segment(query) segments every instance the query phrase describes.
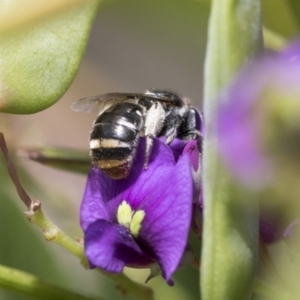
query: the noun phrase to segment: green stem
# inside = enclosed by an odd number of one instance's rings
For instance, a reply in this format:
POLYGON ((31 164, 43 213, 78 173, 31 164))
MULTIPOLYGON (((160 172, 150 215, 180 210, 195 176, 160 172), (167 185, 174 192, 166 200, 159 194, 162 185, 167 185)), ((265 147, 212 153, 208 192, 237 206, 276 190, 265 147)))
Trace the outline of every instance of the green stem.
POLYGON ((205 65, 204 104, 204 112, 205 128, 203 150, 203 185, 204 209, 203 242, 201 260, 202 264, 200 280, 202 300, 249 299, 256 269, 258 253, 258 222, 257 199, 248 194, 243 193, 232 181, 223 164, 218 151, 218 138, 215 128, 217 107, 221 104, 218 96, 232 80, 240 68, 248 62, 262 46, 261 8, 259 0, 213 0, 209 26, 207 52, 205 65))
MULTIPOLYGON (((89 268, 87 260, 85 256, 82 243, 79 242, 72 239, 61 230, 46 217, 43 213, 41 209, 41 203, 37 200, 33 200, 29 211, 24 213, 30 222, 35 224, 41 228, 45 237, 47 241, 52 241, 60 245, 80 259, 81 263, 85 268, 89 268)), ((139 299, 152 300, 153 298, 153 293, 151 289, 133 281, 124 274, 114 274, 106 272, 102 270, 98 269, 100 273, 109 278, 115 282, 119 291, 124 295, 130 294, 135 296, 139 299)))
POLYGON ((24 213, 30 222, 38 226, 43 229, 44 238, 48 241, 52 241, 60 245, 77 257, 79 258, 82 264, 86 268, 88 268, 88 263, 84 253, 82 244, 74 240, 67 235, 48 219, 43 213, 41 209, 41 203, 37 200, 33 200, 30 207, 28 211, 24 213))
MULTIPOLYGON (((72 239, 61 230, 54 224, 42 213, 40 200, 32 200, 22 186, 15 168, 10 158, 4 136, 0 131, 0 149, 4 156, 10 177, 18 192, 19 197, 28 208, 30 210, 24 213, 29 221, 40 227, 43 231, 46 240, 56 242, 81 260, 82 265, 88 268, 88 262, 85 256, 82 243, 79 242, 72 239)), ((100 270, 99 270, 102 274, 111 279, 117 284, 117 288, 124 294, 131 294, 140 299, 151 300, 153 299, 153 293, 151 289, 133 281, 123 274, 113 274, 100 270)))
POLYGON ((215 109, 218 104, 216 96, 232 79, 240 68, 248 62, 262 47, 262 38, 261 9, 260 0, 214 0, 212 4, 208 35, 208 41, 206 54, 205 69, 204 104, 205 114, 209 119, 205 119, 207 128, 208 122, 214 121, 212 117, 215 109))
POLYGON ((0 287, 5 289, 19 293, 25 295, 31 296, 38 299, 42 299, 53 300, 53 299, 60 300, 96 300, 96 299, 100 300, 100 298, 92 298, 84 296, 46 282, 31 274, 1 265, 0 266, 0 287))

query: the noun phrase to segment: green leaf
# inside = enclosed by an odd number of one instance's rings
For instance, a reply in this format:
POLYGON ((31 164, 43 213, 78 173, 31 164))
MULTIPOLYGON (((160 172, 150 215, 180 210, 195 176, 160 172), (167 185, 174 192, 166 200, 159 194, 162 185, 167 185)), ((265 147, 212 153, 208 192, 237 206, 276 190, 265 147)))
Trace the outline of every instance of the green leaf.
POLYGON ((213 0, 209 29, 209 35, 205 68, 204 113, 205 124, 203 168, 204 225, 200 283, 202 300, 232 300, 249 299, 257 265, 258 233, 258 222, 257 199, 251 195, 245 193, 236 187, 227 173, 218 152, 218 142, 215 130, 215 113, 218 106, 222 104, 218 100, 218 94, 230 83, 241 67, 249 61, 262 47, 261 9, 259 0, 213 0))
POLYGON ((53 168, 64 170, 68 171, 82 174, 87 175, 88 172, 91 166, 91 159, 87 151, 77 151, 72 149, 62 148, 40 148, 22 149, 17 152, 20 156, 53 168))
POLYGON ((15 0, 0 0, 1 9, 0 14, 0 63, 0 111, 9 113, 24 114, 34 113, 47 108, 60 99, 67 89, 76 75, 87 41, 92 22, 96 13, 99 2, 98 0, 82 1, 50 1, 42 4, 36 0, 25 1, 15 0))

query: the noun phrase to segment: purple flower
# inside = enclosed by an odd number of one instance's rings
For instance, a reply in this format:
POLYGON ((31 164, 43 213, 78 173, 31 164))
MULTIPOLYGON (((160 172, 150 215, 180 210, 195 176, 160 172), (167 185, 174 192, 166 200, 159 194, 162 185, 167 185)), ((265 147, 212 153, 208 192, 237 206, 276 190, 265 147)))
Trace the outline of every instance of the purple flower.
POLYGON ((299 139, 300 127, 299 123, 300 109, 300 43, 294 43, 281 53, 263 57, 246 68, 242 72, 223 95, 221 103, 226 103, 217 111, 218 132, 220 144, 220 150, 226 164, 239 181, 252 188, 262 188, 273 182, 275 177, 282 169, 284 164, 291 158, 299 157, 300 144, 299 139))
POLYGON ((295 217, 292 212, 298 210, 297 204, 299 197, 299 187, 300 127, 300 41, 292 44, 281 53, 265 55, 245 68, 221 96, 221 103, 225 103, 217 110, 217 130, 219 141, 219 149, 225 163, 237 182, 243 184, 244 187, 260 191, 259 196, 261 200, 260 221, 259 225, 261 239, 267 243, 274 242, 284 237, 285 228, 295 217))
POLYGON ((192 202, 198 189, 194 183, 195 171, 199 166, 199 152, 194 142, 174 142, 171 149, 158 139, 154 139, 154 144, 149 165, 147 170, 143 169, 145 146, 145 138, 140 138, 137 154, 132 171, 126 179, 116 180, 110 179, 99 169, 94 167, 90 170, 80 212, 81 225, 84 232, 84 238, 85 252, 91 267, 98 267, 107 271, 117 273, 122 272, 124 266, 139 268, 148 267, 154 263, 158 263, 162 271, 162 275, 171 286, 172 284, 171 277, 178 266, 185 250, 192 212, 192 202), (198 154, 197 164, 194 158, 195 150, 198 154))

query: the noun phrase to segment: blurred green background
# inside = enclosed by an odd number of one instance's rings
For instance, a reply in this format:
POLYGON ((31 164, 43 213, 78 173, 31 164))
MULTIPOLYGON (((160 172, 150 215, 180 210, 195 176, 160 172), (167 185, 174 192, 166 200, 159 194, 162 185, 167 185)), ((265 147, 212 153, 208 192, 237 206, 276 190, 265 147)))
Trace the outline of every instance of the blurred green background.
MULTIPOLYGON (((203 70, 210 1, 166 0, 126 0, 103 1, 91 33, 90 39, 77 76, 70 88, 60 101, 45 111, 32 115, 18 115, 0 114, 0 129, 5 135, 9 147, 12 153, 21 148, 35 146, 60 146, 85 150, 88 154, 88 138, 95 115, 75 113, 70 108, 71 103, 83 97, 112 92, 142 92, 150 88, 164 88, 176 91, 182 95, 191 98, 193 105, 201 109, 203 78, 203 70)), ((58 284, 88 295, 100 296, 106 299, 122 299, 114 289, 114 284, 103 276, 94 271, 86 271, 79 265, 79 261, 57 245, 44 240, 40 229, 28 223, 22 213, 25 209, 18 197, 10 181, 6 168, 0 160, 0 263, 9 266, 33 273, 50 282, 58 284)), ((78 213, 86 177, 44 167, 38 164, 14 157, 16 165, 22 177, 22 183, 31 196, 42 201, 44 213, 72 237, 83 237, 78 223, 78 213)), ((160 276, 147 284, 155 289, 156 299, 199 299, 198 272, 190 267, 177 272, 174 278, 175 286, 171 289, 160 276)), ((265 25, 287 37, 293 37, 298 28, 297 20, 293 18, 287 2, 282 0, 264 0, 263 5, 265 25)), ((126 273, 135 280, 142 282, 147 278, 149 271, 126 269, 126 273)), ((0 299, 6 300, 29 299, 0 289, 0 299)), ((133 299, 129 295, 125 299, 133 299)))

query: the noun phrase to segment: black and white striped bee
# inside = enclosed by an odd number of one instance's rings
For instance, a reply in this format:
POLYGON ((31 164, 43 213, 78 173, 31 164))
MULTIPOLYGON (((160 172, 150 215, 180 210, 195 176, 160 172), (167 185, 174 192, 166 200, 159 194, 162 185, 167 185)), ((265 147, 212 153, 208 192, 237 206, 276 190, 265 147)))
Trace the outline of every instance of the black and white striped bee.
POLYGON ((182 98, 178 95, 172 92, 161 90, 151 90, 144 93, 110 93, 81 99, 72 104, 72 109, 76 111, 89 112, 98 111, 98 116, 91 131, 89 144, 93 163, 95 164, 110 177, 114 179, 126 178, 130 172, 133 164, 140 135, 146 137, 146 144, 144 164, 144 169, 147 169, 153 144, 153 137, 165 136, 165 143, 169 144, 173 141, 175 137, 185 140, 197 139, 200 135, 199 131, 196 129, 200 121, 200 117, 197 111, 191 107, 186 98, 182 98))

